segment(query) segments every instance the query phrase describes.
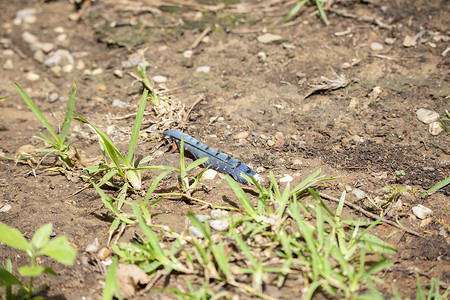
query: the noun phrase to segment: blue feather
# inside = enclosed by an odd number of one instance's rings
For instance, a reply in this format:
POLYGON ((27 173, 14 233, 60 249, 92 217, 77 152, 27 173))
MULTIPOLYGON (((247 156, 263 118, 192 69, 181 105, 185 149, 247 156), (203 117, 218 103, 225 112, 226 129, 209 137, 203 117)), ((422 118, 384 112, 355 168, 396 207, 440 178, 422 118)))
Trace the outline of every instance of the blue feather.
POLYGON ((184 137, 184 150, 187 151, 193 155, 195 159, 206 157, 209 159, 203 164, 204 168, 209 166, 213 169, 230 175, 238 182, 246 184, 249 183, 240 174, 244 174, 250 177, 252 176, 260 182, 261 178, 262 177, 245 164, 223 153, 213 149, 197 140, 189 135, 177 130, 166 130, 162 134, 173 140, 180 146, 181 138, 184 137))

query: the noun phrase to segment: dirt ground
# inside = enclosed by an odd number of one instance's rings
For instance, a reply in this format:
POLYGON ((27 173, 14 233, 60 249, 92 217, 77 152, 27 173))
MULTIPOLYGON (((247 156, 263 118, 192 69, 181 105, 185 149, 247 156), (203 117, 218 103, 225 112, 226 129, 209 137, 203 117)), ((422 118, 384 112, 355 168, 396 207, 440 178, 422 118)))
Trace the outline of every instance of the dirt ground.
MULTIPOLYGON (((337 178, 328 184, 326 192, 337 197, 346 189, 350 201, 367 208, 368 199, 379 199, 387 194, 386 187, 401 187, 399 223, 421 234, 419 238, 389 225, 377 226, 375 233, 396 247, 395 265, 384 276, 384 283, 379 286, 388 298, 392 293, 391 286, 396 286, 404 297, 414 296, 416 275, 427 285, 430 278, 435 277, 450 285, 449 185, 422 200, 421 193, 450 175, 449 134, 445 130, 436 135, 430 134, 428 125, 418 120, 416 113, 421 108, 435 111, 442 117, 450 107, 450 42, 450 2, 445 0, 337 1, 327 10, 331 25, 325 27, 312 4, 301 10, 300 15, 284 24, 279 23, 296 1, 223 1, 188 1, 112 0, 82 1, 79 5, 64 1, 2 0, 0 4, 0 97, 10 95, 0 105, 0 155, 13 158, 21 146, 30 144, 39 149, 44 144, 33 137, 45 129, 28 108, 14 87, 15 82, 25 89, 46 116, 63 115, 73 81, 77 83, 76 111, 111 135, 121 148, 126 149, 134 118, 127 115, 136 112, 142 89, 129 62, 139 64, 145 57, 148 77, 157 76, 157 88, 192 111, 185 122, 163 124, 149 115, 145 119, 137 153, 143 156, 160 151, 151 164, 176 166, 180 154, 170 152, 154 132, 179 128, 202 141, 249 164, 266 179, 271 170, 278 179, 290 174, 296 184, 321 167, 323 176, 337 178), (414 216, 411 209, 421 203, 432 210, 432 214, 425 222, 414 216), (266 43, 260 39, 266 32, 278 36, 277 40, 266 43), (367 197, 359 201, 353 194, 356 189, 362 190, 367 197), (336 80, 329 86, 316 87, 328 80, 336 80)), ((38 168, 34 177, 31 166, 2 158, 0 162, 0 208, 10 204, 11 210, 0 213, 0 221, 17 228, 28 238, 43 224, 53 222, 55 235, 65 235, 79 250, 75 267, 65 267, 42 257, 42 263, 52 265, 59 277, 45 276, 37 281, 49 285, 45 295, 49 299, 100 299, 105 273, 101 268, 81 262, 90 255, 83 250, 97 238, 101 247, 106 247, 111 217, 92 187, 82 190, 84 183, 76 176, 83 172, 78 168, 62 174, 38 168)), ((188 211, 201 212, 199 204, 182 201, 164 200, 152 209, 153 221, 181 231, 188 211)), ((98 156, 100 152, 92 131, 74 120, 71 136, 73 145, 88 157, 98 156)), ((228 205, 236 199, 222 176, 205 181, 212 191, 197 196, 218 205, 228 205)), ((16 250, 0 245, 0 266, 10 257, 17 268, 27 262, 16 250)), ((141 298, 173 297, 166 293, 150 292, 141 298)), ((149 186, 155 173, 147 172, 144 176, 144 190, 149 186)), ((162 188, 169 188, 175 181, 174 177, 162 182, 162 188)), ((353 218, 366 218, 350 211, 353 218)), ((291 298, 287 292, 279 298, 291 298)))

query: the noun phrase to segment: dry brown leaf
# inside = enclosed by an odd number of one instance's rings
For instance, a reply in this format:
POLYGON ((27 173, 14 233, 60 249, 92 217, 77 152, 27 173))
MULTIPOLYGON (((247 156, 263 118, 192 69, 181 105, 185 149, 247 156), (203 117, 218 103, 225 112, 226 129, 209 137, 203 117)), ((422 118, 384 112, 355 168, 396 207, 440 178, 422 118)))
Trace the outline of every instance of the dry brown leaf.
POLYGON ((122 297, 126 298, 130 298, 134 296, 137 290, 141 288, 149 283, 151 278, 141 269, 136 265, 131 265, 119 264, 117 268, 116 274, 116 278, 122 297))

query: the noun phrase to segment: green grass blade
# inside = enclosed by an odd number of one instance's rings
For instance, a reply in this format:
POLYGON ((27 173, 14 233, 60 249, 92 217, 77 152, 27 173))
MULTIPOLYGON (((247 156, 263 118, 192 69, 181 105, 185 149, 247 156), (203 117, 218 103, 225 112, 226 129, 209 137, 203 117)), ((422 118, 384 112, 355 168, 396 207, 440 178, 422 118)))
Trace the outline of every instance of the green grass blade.
POLYGON ((121 164, 120 160, 121 161, 125 163, 127 162, 120 152, 108 136, 88 121, 82 117, 82 116, 75 112, 77 116, 77 120, 79 120, 79 121, 87 124, 98 134, 102 141, 104 147, 110 158, 113 162, 116 167, 123 173, 121 164))
POLYGON ((200 231, 204 237, 206 239, 210 241, 211 239, 211 232, 209 226, 210 225, 204 224, 191 212, 188 212, 188 217, 191 222, 196 228, 200 230, 200 231))
POLYGON ((128 151, 127 158, 128 165, 132 165, 133 161, 134 153, 139 135, 139 133, 141 126, 142 121, 145 110, 148 93, 148 89, 144 89, 143 95, 142 95, 138 109, 133 128, 128 151))
POLYGON ((67 107, 64 121, 61 133, 61 142, 64 143, 66 139, 73 117, 75 102, 76 83, 74 83, 71 91, 67 107))
POLYGON ((254 219, 258 221, 260 218, 252 204, 245 193, 239 185, 228 175, 226 175, 226 179, 228 183, 231 187, 243 206, 248 215, 249 215, 254 219))
POLYGON ((206 163, 206 161, 210 158, 206 157, 203 157, 198 159, 192 163, 187 167, 186 166, 185 172, 188 172, 198 166, 206 163))
POLYGON ((146 207, 150 198, 160 181, 170 173, 173 171, 171 170, 167 170, 159 175, 152 183, 146 194, 144 201, 144 206, 146 207))
POLYGON ((59 145, 61 145, 61 142, 59 138, 54 131, 49 123, 35 104, 22 88, 16 83, 14 85, 30 109, 40 121, 46 128, 49 132, 52 137, 58 144, 59 145))
POLYGON ((120 290, 118 284, 116 280, 116 272, 118 263, 118 259, 117 256, 114 256, 113 261, 108 270, 105 281, 105 285, 103 291, 103 300, 111 300, 115 297, 114 296, 118 298, 119 300, 123 299, 121 295, 120 290))
POLYGON ((447 178, 440 182, 435 185, 424 193, 422 194, 422 198, 423 198, 430 193, 438 190, 450 184, 450 177, 447 177, 447 178))
POLYGON ((321 17, 327 26, 328 24, 329 26, 329 21, 325 12, 323 8, 323 5, 322 0, 315 0, 317 8, 318 8, 319 12, 319 13, 321 17))
POLYGON ((296 15, 301 8, 308 0, 303 0, 299 2, 291 9, 291 10, 283 19, 281 22, 284 23, 291 19, 294 15, 296 15))

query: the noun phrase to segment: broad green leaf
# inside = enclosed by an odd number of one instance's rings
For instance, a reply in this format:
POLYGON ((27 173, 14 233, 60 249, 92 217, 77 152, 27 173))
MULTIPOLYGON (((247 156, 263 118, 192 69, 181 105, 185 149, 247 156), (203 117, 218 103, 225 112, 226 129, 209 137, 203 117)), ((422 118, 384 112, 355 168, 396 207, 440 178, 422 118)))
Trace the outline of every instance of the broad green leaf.
POLYGON ((34 277, 41 275, 44 271, 46 269, 42 266, 38 265, 34 266, 24 266, 19 268, 18 271, 21 276, 34 277))
POLYGON ((13 274, 6 270, 2 268, 0 268, 0 287, 11 285, 22 285, 22 284, 19 279, 16 278, 13 274))
POLYGON ((11 247, 25 251, 30 250, 32 246, 31 245, 23 236, 19 230, 8 226, 0 221, 0 242, 1 242, 11 247))
POLYGON ((144 113, 148 94, 148 90, 146 89, 145 88, 139 105, 132 132, 131 138, 129 144, 129 148, 127 156, 127 159, 128 165, 132 165, 133 163, 134 152, 136 147, 140 129, 144 113))
POLYGON ((60 236, 53 239, 45 246, 38 253, 38 255, 44 255, 48 256, 61 263, 65 265, 73 265, 76 257, 77 252, 69 245, 68 241, 66 236, 60 236))
POLYGON ((74 83, 71 91, 67 107, 64 121, 61 133, 61 142, 64 143, 68 133, 70 126, 71 123, 73 119, 73 115, 74 111, 75 101, 76 83, 74 83))
POLYGON ((58 141, 59 139, 49 123, 35 104, 22 88, 16 83, 14 85, 30 109, 40 121, 46 128, 49 132, 55 141, 58 141))
POLYGON ((51 233, 52 233, 52 223, 49 223, 42 226, 37 230, 36 231, 32 238, 31 242, 35 247, 36 249, 40 249, 46 245, 49 242, 51 233))

